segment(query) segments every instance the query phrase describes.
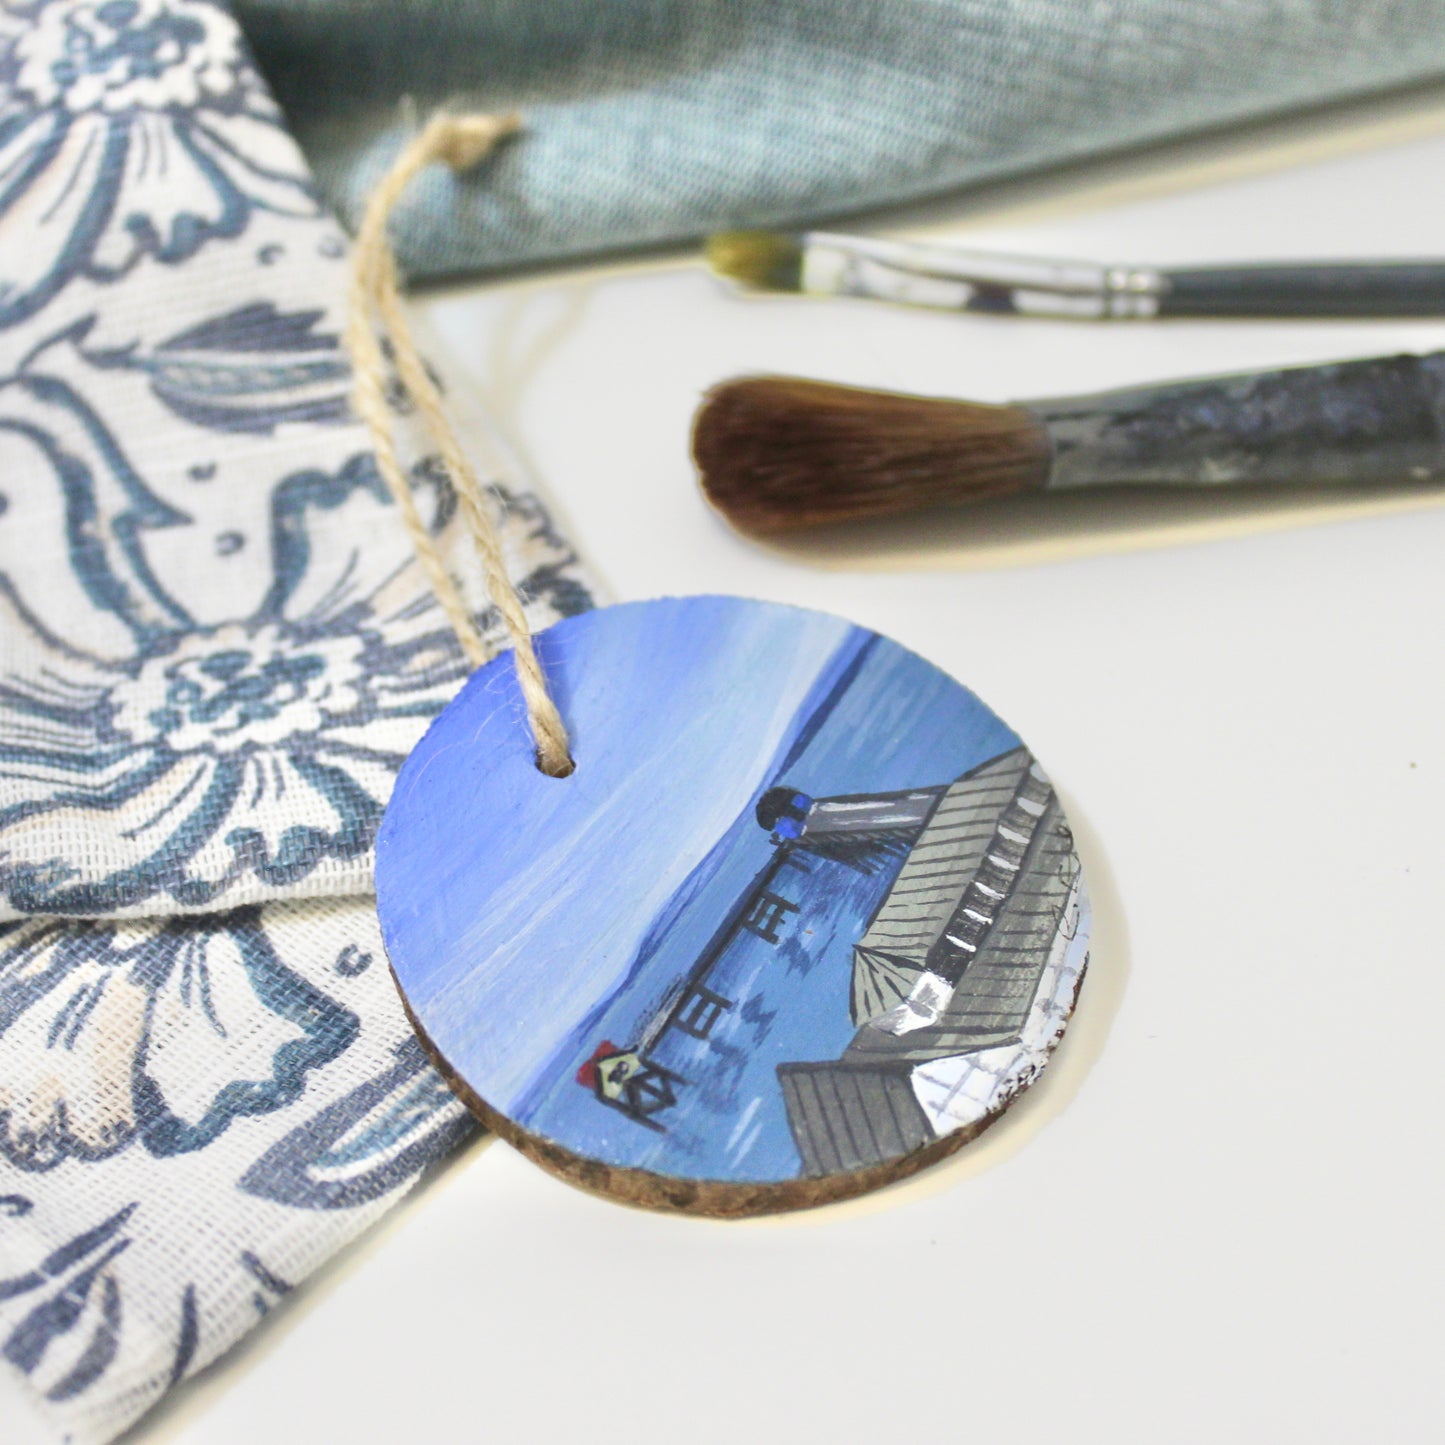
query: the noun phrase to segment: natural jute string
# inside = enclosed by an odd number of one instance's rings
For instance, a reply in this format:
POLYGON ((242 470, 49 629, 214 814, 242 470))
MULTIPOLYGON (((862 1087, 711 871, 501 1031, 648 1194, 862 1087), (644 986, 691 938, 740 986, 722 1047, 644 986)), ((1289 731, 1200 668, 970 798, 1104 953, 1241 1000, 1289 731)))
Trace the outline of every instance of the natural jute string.
POLYGON ((397 452, 386 394, 387 364, 378 330, 389 337, 395 371, 438 449, 483 567, 487 590, 503 620, 514 650, 517 674, 542 771, 560 778, 573 770, 566 730, 542 674, 521 600, 507 573, 490 506, 450 424, 439 392, 416 347, 401 304, 397 266, 386 235, 390 214, 413 177, 437 160, 460 172, 479 164, 501 138, 517 129, 521 119, 515 115, 435 116, 400 155, 370 196, 356 241, 345 338, 354 376, 353 406, 371 433, 378 466, 398 507, 422 567, 468 658, 480 667, 491 655, 459 590, 448 571, 435 540, 419 514, 397 452))

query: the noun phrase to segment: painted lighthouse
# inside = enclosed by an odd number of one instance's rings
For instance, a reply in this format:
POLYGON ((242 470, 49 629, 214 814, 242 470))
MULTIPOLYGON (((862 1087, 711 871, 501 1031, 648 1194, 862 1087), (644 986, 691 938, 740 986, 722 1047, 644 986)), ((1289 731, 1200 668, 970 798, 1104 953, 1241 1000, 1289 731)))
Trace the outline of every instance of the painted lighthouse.
POLYGON ((577 1081, 594 1092, 598 1100, 648 1128, 659 1130, 689 1079, 662 1059, 669 1038, 708 1039, 722 1015, 737 1004, 719 978, 739 944, 754 939, 777 946, 804 905, 800 901, 814 873, 813 860, 831 860, 872 882, 872 891, 880 897, 945 789, 939 788, 816 799, 785 785, 771 788, 756 803, 757 824, 770 833, 774 851, 767 866, 731 910, 705 950, 627 1047, 604 1039, 577 1072, 577 1081))
POLYGON ((670 1116, 712 1063, 705 1047, 723 1018, 740 1007, 738 960, 755 957, 759 941, 777 950, 779 968, 804 965, 812 942, 838 927, 851 927, 851 979, 838 978, 837 1005, 856 1030, 840 1057, 780 1060, 775 1073, 805 1175, 857 1168, 917 1147, 957 1124, 959 1101, 927 1082, 954 1076, 957 1060, 994 1061, 1021 1047, 1042 994, 1073 994, 1063 963, 1079 910, 1079 875, 1071 837, 1050 783, 1026 749, 1016 747, 949 783, 898 791, 816 798, 783 783, 766 790, 755 804, 756 822, 771 835, 772 855, 684 976, 677 980, 626 1046, 603 1040, 576 1075, 598 1100, 648 1130, 666 1131, 670 1116))

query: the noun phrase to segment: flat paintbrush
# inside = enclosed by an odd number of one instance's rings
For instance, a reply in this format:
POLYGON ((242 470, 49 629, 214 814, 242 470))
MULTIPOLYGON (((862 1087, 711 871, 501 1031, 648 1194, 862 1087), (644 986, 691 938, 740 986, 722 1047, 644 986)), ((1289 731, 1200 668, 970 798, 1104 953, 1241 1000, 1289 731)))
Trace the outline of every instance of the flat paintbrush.
POLYGON ((1445 480, 1445 353, 1388 357, 1167 383, 1076 397, 996 405, 874 391, 786 377, 744 378, 720 384, 707 394, 694 420, 693 453, 707 498, 740 530, 760 534, 1005 496, 1112 486, 1212 487, 1241 484, 1312 487, 1445 480))
POLYGON ((817 295, 863 297, 935 309, 1087 319, 1178 317, 1391 317, 1445 315, 1445 263, 1434 259, 1343 262, 1309 261, 1171 269, 1137 264, 1112 264, 996 253, 944 244, 901 241, 827 233, 730 232, 711 236, 705 250, 713 269, 752 288, 817 295))

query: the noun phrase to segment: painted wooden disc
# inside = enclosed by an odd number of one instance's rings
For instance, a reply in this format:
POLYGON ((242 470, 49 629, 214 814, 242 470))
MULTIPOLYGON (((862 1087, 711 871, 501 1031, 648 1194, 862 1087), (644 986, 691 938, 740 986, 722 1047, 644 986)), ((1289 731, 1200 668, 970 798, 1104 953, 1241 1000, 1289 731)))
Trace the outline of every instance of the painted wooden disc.
POLYGON ((1088 906, 1070 830, 1051 782, 1017 736, 967 689, 898 644, 829 615, 727 597, 708 596, 607 607, 560 622, 538 638, 539 654, 574 743, 575 773, 557 780, 537 770, 510 652, 479 670, 427 732, 402 769, 378 838, 376 880, 385 947, 407 1008, 443 1073, 486 1123, 539 1162, 576 1182, 629 1201, 719 1215, 760 1212, 840 1199, 904 1175, 973 1137, 1038 1076, 1071 1011, 1087 960, 1088 906))

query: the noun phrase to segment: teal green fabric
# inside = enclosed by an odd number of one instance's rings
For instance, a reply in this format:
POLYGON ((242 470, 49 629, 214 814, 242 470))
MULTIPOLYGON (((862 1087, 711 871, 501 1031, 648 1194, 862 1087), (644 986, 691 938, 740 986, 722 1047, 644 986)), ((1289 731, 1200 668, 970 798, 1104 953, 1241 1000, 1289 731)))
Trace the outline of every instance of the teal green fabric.
POLYGON ((1445 0, 234 0, 234 9, 332 205, 354 226, 366 195, 407 135, 406 97, 422 112, 445 102, 490 109, 521 107, 528 126, 479 176, 459 181, 437 170, 420 179, 398 217, 399 250, 413 276, 436 276, 682 241, 720 227, 807 223, 1183 133, 1419 81, 1445 72, 1445 0))

